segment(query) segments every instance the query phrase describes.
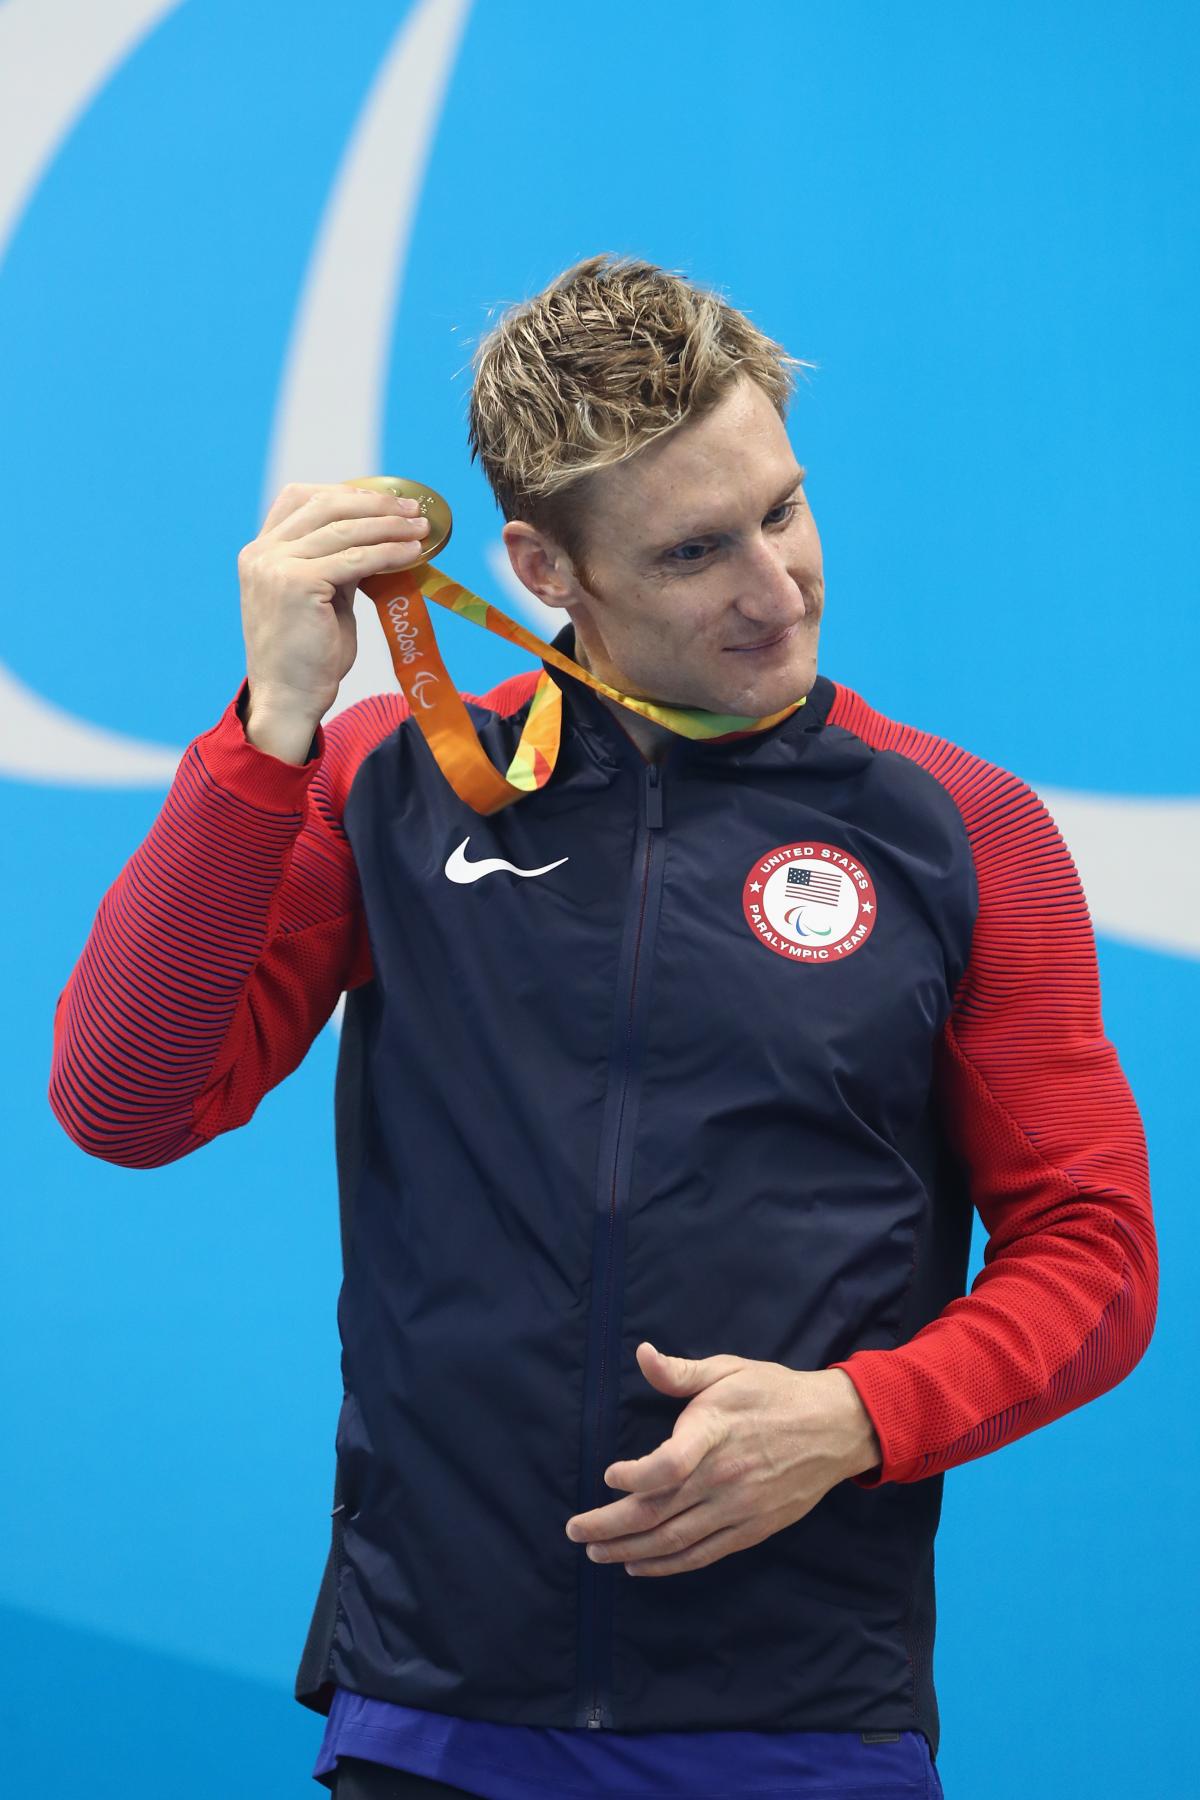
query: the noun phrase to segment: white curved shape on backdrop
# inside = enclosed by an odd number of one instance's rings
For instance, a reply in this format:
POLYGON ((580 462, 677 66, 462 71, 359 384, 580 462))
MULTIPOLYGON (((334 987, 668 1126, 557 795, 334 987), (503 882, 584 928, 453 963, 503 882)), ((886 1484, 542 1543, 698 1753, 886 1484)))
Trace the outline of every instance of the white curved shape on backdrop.
MULTIPOLYGON (((9 0, 0 7, 0 265, 42 176, 78 120, 141 41, 180 4, 182 0, 107 0, 103 6, 80 6, 77 0, 9 0)), ((0 662, 0 773, 26 782, 68 786, 140 787, 168 785, 179 763, 181 751, 98 727, 45 700, 0 662)))
MULTIPOLYGON (((259 517, 288 480, 338 480, 355 473, 381 472, 381 411, 393 330, 415 213, 446 91, 470 9, 470 0, 418 0, 400 27, 368 94, 331 189, 298 304, 276 410, 259 517)), ((76 122, 140 42, 183 0, 105 0, 104 6, 81 6, 77 0, 9 0, 0 6, 0 264, 45 170, 76 122)), ((1200 802, 1189 799, 1102 795, 1047 788, 1040 791, 1077 863, 1096 929, 1115 939, 1177 955, 1200 956, 1200 802), (1132 918, 1128 873, 1131 850, 1149 843, 1155 852, 1155 898, 1132 918)), ((182 751, 95 726, 46 700, 0 664, 0 772, 27 782, 110 787, 169 785, 182 751)), ((355 600, 360 642, 356 662, 327 718, 367 695, 392 689, 395 675, 374 606, 360 593, 355 600)), ((501 543, 487 552, 490 571, 529 627, 550 639, 564 621, 561 611, 543 606, 516 578, 501 543)))
MULTIPOLYGON (((380 66, 341 161, 318 228, 284 364, 264 478, 259 517, 263 519, 280 488, 290 481, 326 482, 379 473, 421 474, 419 470, 384 471, 380 466, 386 378, 413 224, 446 91, 470 9, 470 0, 416 0, 380 66)), ((368 695, 394 690, 397 681, 374 603, 359 591, 355 598, 358 654, 325 720, 368 695)))
MULTIPOLYGON (((260 520, 288 481, 337 481, 360 475, 394 472, 382 470, 382 419, 387 369, 414 219, 446 93, 472 0, 417 0, 378 71, 339 166, 317 232, 284 363, 260 499, 260 520)), ((325 721, 364 697, 395 689, 395 674, 376 608, 360 591, 355 596, 357 656, 325 721)), ((339 1037, 345 1006, 343 993, 327 1023, 339 1037)))
POLYGON ((1037 794, 1056 822, 1076 864, 1096 930, 1117 941, 1178 956, 1200 957, 1200 801, 1189 797, 1118 796, 1042 787, 1037 794))
POLYGON ((183 753, 180 749, 139 740, 93 724, 46 700, 0 663, 0 773, 27 783, 61 787, 118 789, 123 788, 169 787, 183 753))
POLYGON ((70 131, 117 69, 155 26, 180 6, 182 0, 105 0, 104 5, 81 6, 78 0, 8 0, 0 9, 0 256, 1 260, 42 174, 70 131))
MULTIPOLYGON (((471 0, 418 0, 398 30, 368 94, 331 191, 304 282, 280 390, 264 487, 262 514, 285 481, 338 479, 378 470, 381 437, 379 413, 404 263, 428 158, 471 0)), ((10 0, 0 8, 0 258, 42 175, 72 126, 148 31, 179 6, 182 0, 106 0, 105 7, 81 7, 77 0, 10 0)), ((115 787, 169 785, 183 751, 95 726, 44 699, 0 663, 0 773, 33 783, 115 787)), ((361 595, 356 599, 360 650, 329 717, 362 696, 394 685, 394 674, 374 607, 361 595)))

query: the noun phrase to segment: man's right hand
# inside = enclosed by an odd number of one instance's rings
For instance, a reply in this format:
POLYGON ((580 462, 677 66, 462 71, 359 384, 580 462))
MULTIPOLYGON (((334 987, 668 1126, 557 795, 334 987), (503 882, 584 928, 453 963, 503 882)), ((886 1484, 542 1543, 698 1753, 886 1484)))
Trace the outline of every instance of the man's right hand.
POLYGON ((333 703, 357 652, 354 591, 365 577, 418 564, 429 523, 418 513, 417 502, 345 484, 287 484, 277 496, 256 538, 242 548, 237 559, 251 708, 245 722, 247 737, 269 720, 277 741, 302 738, 301 749, 291 760, 300 761, 317 725, 333 703))

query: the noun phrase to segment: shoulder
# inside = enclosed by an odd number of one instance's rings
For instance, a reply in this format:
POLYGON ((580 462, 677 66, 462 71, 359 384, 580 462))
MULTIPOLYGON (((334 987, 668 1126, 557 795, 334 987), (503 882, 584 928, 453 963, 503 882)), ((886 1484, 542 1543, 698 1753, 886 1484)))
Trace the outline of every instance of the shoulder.
POLYGON ((954 803, 977 851, 1027 824, 1054 829, 1049 813, 1032 788, 1016 774, 945 738, 892 718, 871 706, 855 691, 844 684, 833 682, 834 697, 826 716, 826 727, 847 732, 877 754, 903 759, 936 781, 954 803))
POLYGON ((847 731, 880 756, 904 759, 938 783, 954 805, 966 831, 978 884, 980 905, 985 917, 1009 918, 1017 910, 1024 916, 1039 908, 1053 914, 1057 925, 1079 930, 1091 924, 1078 870, 1053 816, 1029 784, 1010 771, 942 737, 888 717, 870 706, 854 690, 835 683, 836 693, 826 719, 827 726, 847 731))

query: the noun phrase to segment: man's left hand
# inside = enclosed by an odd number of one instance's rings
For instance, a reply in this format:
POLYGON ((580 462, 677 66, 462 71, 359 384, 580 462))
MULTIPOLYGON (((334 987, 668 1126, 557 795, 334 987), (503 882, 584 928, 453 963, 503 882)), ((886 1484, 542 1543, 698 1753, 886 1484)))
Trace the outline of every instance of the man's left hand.
POLYGON ((629 1574, 663 1575, 699 1568, 761 1541, 806 1515, 834 1485, 879 1463, 882 1449, 853 1383, 843 1370, 796 1371, 778 1363, 721 1353, 698 1360, 663 1355, 645 1341, 636 1350, 641 1373, 659 1392, 693 1398, 678 1416, 670 1439, 642 1458, 612 1463, 605 1472, 606 1485, 626 1490, 628 1496, 567 1520, 567 1536, 590 1546, 587 1553, 599 1562, 623 1562, 629 1574))

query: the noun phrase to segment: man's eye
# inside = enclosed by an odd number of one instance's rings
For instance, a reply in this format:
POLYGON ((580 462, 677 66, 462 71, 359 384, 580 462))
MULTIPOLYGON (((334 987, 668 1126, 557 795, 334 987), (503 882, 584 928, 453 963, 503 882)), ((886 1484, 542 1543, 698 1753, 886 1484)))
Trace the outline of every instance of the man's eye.
MULTIPOLYGON (((679 546, 675 551, 669 553, 672 558, 694 566, 704 558, 711 546, 696 542, 679 546), (681 552, 695 549, 701 551, 701 556, 681 556, 681 552)), ((778 515, 777 523, 782 524, 789 522, 799 503, 794 500, 779 505, 766 515, 766 521, 770 521, 778 515)))

